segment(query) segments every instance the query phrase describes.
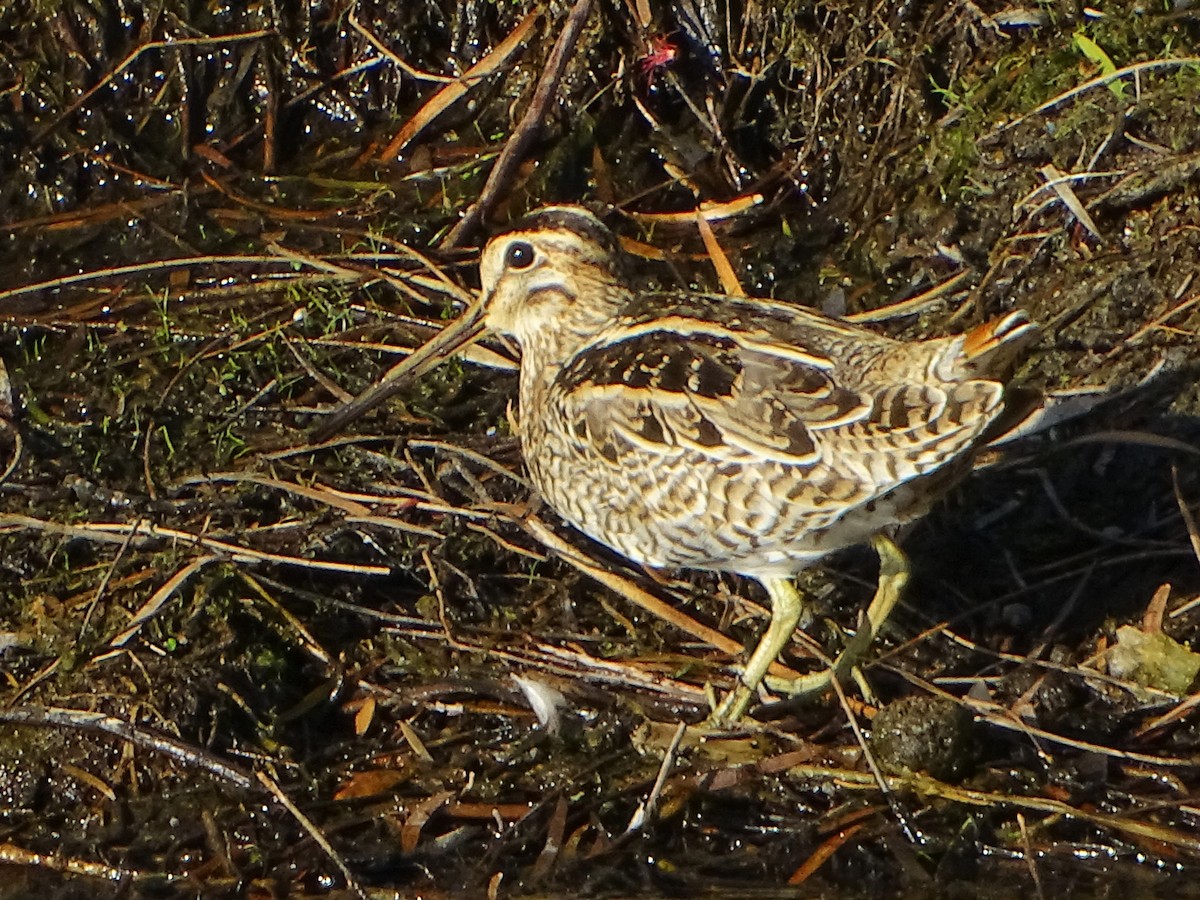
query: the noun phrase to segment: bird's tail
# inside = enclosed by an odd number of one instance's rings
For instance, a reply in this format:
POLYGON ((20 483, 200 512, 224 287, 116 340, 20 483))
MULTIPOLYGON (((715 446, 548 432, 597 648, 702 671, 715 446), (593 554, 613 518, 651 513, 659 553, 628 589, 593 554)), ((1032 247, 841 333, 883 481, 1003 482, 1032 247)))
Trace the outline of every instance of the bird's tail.
POLYGON ((962 336, 962 363, 969 372, 990 378, 1002 378, 1012 367, 1017 357, 1039 334, 1039 326, 1022 310, 1015 310, 975 327, 962 336))

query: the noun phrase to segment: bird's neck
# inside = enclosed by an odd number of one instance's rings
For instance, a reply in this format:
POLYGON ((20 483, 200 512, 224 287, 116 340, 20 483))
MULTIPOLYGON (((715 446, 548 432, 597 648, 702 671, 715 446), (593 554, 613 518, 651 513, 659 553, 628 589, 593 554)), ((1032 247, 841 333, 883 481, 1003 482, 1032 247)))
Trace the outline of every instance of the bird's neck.
POLYGON ((545 408, 545 400, 551 386, 561 370, 565 361, 574 355, 575 350, 582 344, 581 338, 573 334, 565 334, 560 330, 544 329, 537 333, 525 336, 521 343, 520 387, 519 391, 520 403, 524 419, 533 411, 545 408))

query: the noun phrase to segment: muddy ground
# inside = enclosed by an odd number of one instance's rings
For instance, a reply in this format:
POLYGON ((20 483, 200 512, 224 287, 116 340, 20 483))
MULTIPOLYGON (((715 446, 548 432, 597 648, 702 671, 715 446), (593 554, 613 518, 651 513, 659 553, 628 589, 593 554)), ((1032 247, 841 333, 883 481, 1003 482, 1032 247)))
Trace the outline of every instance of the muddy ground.
MULTIPOLYGON (((492 191, 478 228, 458 227, 523 119, 569 7, 487 2, 191 4, 129 0, 14 0, 0 11, 0 356, 9 377, 0 387, 0 896, 1038 896, 1194 895, 1200 852, 1200 726, 1193 690, 1200 608, 1197 340, 1200 312, 1200 13, 1188 3, 884 4, 596 1, 520 163, 492 191), (744 289, 862 318, 904 339, 953 332, 1019 305, 1045 327, 1017 380, 1044 392, 1096 390, 1085 414, 1007 448, 902 537, 915 580, 864 673, 875 693, 766 706, 742 733, 666 748, 736 676, 737 648, 762 630, 764 593, 741 578, 640 571, 570 530, 531 497, 505 410, 516 394, 510 347, 449 362, 328 442, 311 438, 321 419, 456 314, 477 283, 473 259, 488 230, 546 202, 585 202, 605 216, 637 255, 639 275, 660 285, 718 287, 693 211, 702 203, 744 289), (542 723, 516 677, 560 712, 542 723), (686 621, 669 623, 643 606, 648 594, 686 621), (724 648, 694 636, 698 624, 733 637, 724 648)), ((876 563, 865 550, 836 555, 800 579, 823 613, 812 638, 835 651, 871 594, 876 563)), ((785 661, 796 670, 814 666, 798 640, 785 661)))

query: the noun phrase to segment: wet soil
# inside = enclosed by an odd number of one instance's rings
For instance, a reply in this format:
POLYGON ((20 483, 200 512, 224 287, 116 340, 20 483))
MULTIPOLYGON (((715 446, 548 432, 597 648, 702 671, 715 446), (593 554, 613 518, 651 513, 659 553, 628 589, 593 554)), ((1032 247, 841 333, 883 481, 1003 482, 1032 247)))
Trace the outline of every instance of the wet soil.
MULTIPOLYGON (((205 5, 129 0, 14 0, 0 9, 0 552, 0 896, 1042 896, 1191 895, 1200 856, 1200 741, 1189 646, 1200 628, 1198 327, 1200 323, 1200 15, 1189 5, 805 4, 596 2, 528 155, 477 229, 448 242, 527 108, 568 8, 479 2, 205 5), (1093 391, 1084 413, 1003 448, 903 537, 914 581, 864 673, 873 693, 765 706, 743 732, 698 739, 706 689, 731 686, 739 658, 646 611, 638 590, 745 643, 762 630, 764 594, 741 578, 638 570, 569 529, 531 496, 506 411, 516 392, 511 349, 501 344, 444 365, 328 442, 310 438, 321 419, 454 316, 477 283, 473 258, 487 231, 541 204, 582 201, 607 218, 634 254, 639 276, 663 286, 719 288, 692 213, 700 203, 729 204, 711 223, 745 290, 872 320, 884 332, 911 339, 952 332, 1019 306, 1044 326, 1017 379, 1045 393, 1093 391), (1136 645, 1168 648, 1162 658, 1109 665, 1136 645)), ((872 593, 875 560, 851 550, 800 576, 823 614, 811 637, 835 650, 872 593)), ((798 641, 784 660, 796 670, 817 665, 798 641)))

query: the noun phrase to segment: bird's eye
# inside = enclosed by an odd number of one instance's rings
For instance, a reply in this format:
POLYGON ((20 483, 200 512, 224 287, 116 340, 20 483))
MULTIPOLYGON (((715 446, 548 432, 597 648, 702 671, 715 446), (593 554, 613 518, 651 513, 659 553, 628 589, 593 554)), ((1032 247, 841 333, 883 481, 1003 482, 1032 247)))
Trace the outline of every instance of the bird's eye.
POLYGON ((534 261, 534 249, 528 242, 516 241, 509 245, 505 254, 505 264, 508 269, 527 269, 534 261))

